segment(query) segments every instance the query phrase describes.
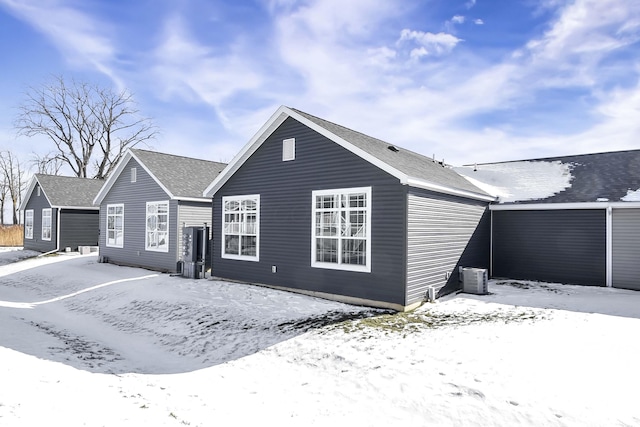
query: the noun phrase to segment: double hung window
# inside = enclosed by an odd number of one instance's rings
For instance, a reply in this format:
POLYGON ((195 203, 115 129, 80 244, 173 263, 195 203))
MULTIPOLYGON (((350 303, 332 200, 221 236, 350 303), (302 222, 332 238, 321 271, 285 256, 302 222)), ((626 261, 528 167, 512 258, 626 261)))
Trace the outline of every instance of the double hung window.
POLYGON ((245 196, 233 196, 223 197, 222 202, 222 215, 223 219, 222 240, 222 258, 259 261, 259 237, 260 195, 247 195, 245 196))
POLYGON ((146 207, 146 229, 145 248, 150 251, 169 252, 169 238, 168 234, 169 226, 169 201, 164 201, 162 202, 147 202, 146 207))
POLYGON ((31 209, 25 211, 24 225, 25 227, 25 238, 29 239, 33 239, 34 213, 35 212, 31 209))
POLYGON ((107 233, 106 240, 106 246, 122 248, 124 243, 124 204, 116 204, 114 205, 107 205, 106 224, 107 233))
POLYGON ((312 257, 312 267, 357 271, 371 272, 371 187, 355 188, 313 191, 312 257))
POLYGON ((50 241, 51 239, 52 212, 51 208, 46 208, 42 210, 42 240, 50 241))

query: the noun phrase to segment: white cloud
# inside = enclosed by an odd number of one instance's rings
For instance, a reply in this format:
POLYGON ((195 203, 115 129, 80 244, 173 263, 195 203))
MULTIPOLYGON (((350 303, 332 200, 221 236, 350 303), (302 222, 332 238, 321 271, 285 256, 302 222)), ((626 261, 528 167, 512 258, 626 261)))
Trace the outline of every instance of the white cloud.
POLYGON ((483 25, 484 23, 484 21, 483 20, 478 18, 479 19, 475 19, 474 22, 477 25, 483 25))
POLYGON ((468 9, 470 9, 474 7, 476 3, 476 0, 470 0, 465 3, 465 7, 468 9))
POLYGON ((430 54, 440 55, 451 52, 455 47, 462 40, 451 34, 441 32, 436 34, 429 32, 425 32, 406 29, 403 29, 398 43, 401 43, 407 41, 414 41, 421 46, 430 54))
POLYGON ((461 24, 465 22, 465 17, 460 15, 454 15, 456 16, 452 17, 451 22, 455 24, 461 24))
POLYGON ((110 33, 115 31, 108 23, 100 22, 89 14, 83 12, 67 4, 63 1, 52 0, 46 1, 36 1, 0 0, 14 14, 28 23, 46 36, 60 51, 70 63, 84 68, 90 67, 111 78, 121 90, 124 85, 114 69, 113 63, 116 58, 116 51, 109 37, 110 33))

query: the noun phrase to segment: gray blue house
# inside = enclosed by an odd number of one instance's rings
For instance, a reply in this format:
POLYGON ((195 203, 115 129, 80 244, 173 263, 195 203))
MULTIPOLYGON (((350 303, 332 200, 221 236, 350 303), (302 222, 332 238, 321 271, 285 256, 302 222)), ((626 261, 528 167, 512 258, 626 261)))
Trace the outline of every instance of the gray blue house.
POLYGON ((182 227, 211 225, 211 199, 203 197, 203 191, 222 170, 226 164, 138 149, 129 149, 125 154, 95 197, 94 203, 100 207, 100 228, 99 247, 101 259, 116 264, 142 267, 160 271, 173 272, 178 270, 178 262, 182 260, 182 227))
POLYGON ((500 197, 499 202, 491 206, 492 226, 492 263, 490 271, 493 277, 634 289, 640 289, 637 269, 640 264, 640 150, 600 153, 478 165, 454 169, 489 192, 500 197))
POLYGON ((418 306, 430 295, 449 292, 459 288, 458 266, 488 267, 490 232, 488 205, 494 198, 439 162, 380 140, 294 109, 282 106, 278 109, 224 170, 209 185, 203 195, 213 199, 213 215, 212 276, 265 285, 348 302, 404 310, 418 306))
POLYGON ((99 216, 98 207, 93 205, 93 200, 103 184, 102 180, 39 174, 35 174, 30 182, 20 207, 24 215, 24 249, 34 250, 42 252, 62 251, 68 248, 75 251, 80 246, 97 246, 98 240, 98 220, 99 216))

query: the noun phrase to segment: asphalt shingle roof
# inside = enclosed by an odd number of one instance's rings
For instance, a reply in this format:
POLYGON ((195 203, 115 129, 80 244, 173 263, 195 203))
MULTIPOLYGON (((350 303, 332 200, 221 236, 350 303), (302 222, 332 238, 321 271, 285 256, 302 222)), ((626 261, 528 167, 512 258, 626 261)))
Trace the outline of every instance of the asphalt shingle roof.
POLYGON ((185 157, 174 155, 139 149, 131 149, 131 151, 149 170, 171 193, 175 198, 203 198, 203 192, 207 187, 218 175, 224 168, 226 164, 222 163, 185 157))
POLYGON ((94 207, 93 200, 102 186, 104 182, 103 180, 74 177, 59 176, 55 175, 35 174, 36 178, 40 185, 42 190, 47 197, 52 206, 83 208, 94 207))
POLYGON ((345 127, 292 108, 292 110, 321 127, 336 135, 372 156, 411 177, 448 187, 472 192, 483 195, 488 194, 474 185, 453 170, 430 158, 384 141, 361 133, 345 127))
MULTIPOLYGON (((523 174, 540 162, 559 162, 567 166, 571 175, 568 187, 550 196, 533 200, 515 201, 519 203, 577 203, 603 201, 620 202, 630 191, 634 192, 640 190, 640 150, 621 151, 535 159, 524 161, 496 163, 492 165, 510 164, 512 172, 523 174)), ((478 164, 478 169, 484 167, 478 164)))

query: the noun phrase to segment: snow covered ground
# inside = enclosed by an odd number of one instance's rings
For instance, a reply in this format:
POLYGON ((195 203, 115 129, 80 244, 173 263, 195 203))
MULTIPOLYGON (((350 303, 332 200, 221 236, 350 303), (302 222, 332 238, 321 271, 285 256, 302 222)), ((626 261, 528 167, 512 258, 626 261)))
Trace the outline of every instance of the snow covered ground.
POLYGON ((640 411, 635 390, 640 381, 640 342, 635 335, 640 328, 640 292, 611 289, 511 281, 490 283, 490 296, 457 294, 407 314, 392 314, 259 287, 208 280, 190 280, 143 270, 97 263, 96 255, 67 254, 22 260, 14 251, 0 251, 0 426, 49 425, 84 426, 194 426, 275 424, 289 426, 361 425, 514 426, 640 426, 640 411))

